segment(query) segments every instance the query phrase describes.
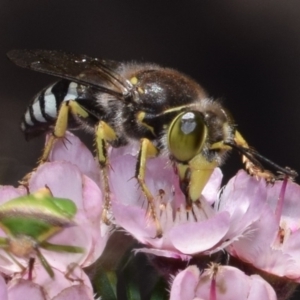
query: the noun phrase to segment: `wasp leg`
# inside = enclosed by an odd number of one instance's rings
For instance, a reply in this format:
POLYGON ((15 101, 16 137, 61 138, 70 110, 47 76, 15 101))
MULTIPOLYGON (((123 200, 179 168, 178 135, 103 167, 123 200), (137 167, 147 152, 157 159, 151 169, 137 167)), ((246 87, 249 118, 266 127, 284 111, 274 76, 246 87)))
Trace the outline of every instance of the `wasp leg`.
POLYGON ((145 178, 146 162, 148 158, 152 158, 157 156, 158 152, 158 150, 149 139, 144 138, 142 139, 141 140, 141 145, 136 166, 136 172, 135 177, 136 177, 141 188, 148 202, 148 206, 149 214, 153 220, 155 224, 156 228, 156 237, 161 237, 162 235, 162 228, 157 216, 154 200, 154 198, 147 186, 145 182, 145 178))
POLYGON ((104 121, 100 121, 95 129, 95 141, 98 161, 100 166, 102 182, 104 191, 104 202, 102 214, 102 219, 105 224, 109 225, 110 221, 108 216, 110 211, 111 202, 110 197, 110 191, 108 177, 108 168, 109 164, 107 152, 108 143, 117 139, 117 136, 114 130, 106 123, 104 121))
MULTIPOLYGON (((264 169, 258 161, 250 153, 247 155, 243 154, 242 156, 242 160, 245 165, 246 170, 248 171, 250 175, 254 176, 257 178, 264 178, 266 181, 271 183, 275 181, 276 177, 273 173, 269 171, 264 169)), ((235 143, 239 146, 246 149, 250 149, 249 145, 238 131, 236 131, 235 134, 235 143)))
POLYGON ((58 115, 53 132, 47 143, 45 147, 41 158, 40 159, 39 164, 41 164, 47 161, 50 153, 53 147, 56 140, 64 137, 67 130, 68 122, 68 118, 70 113, 74 115, 79 117, 84 118, 88 117, 88 113, 74 100, 70 100, 62 103, 59 110, 58 115))
MULTIPOLYGON (((49 157, 51 151, 57 139, 63 138, 67 130, 68 122, 68 118, 70 113, 74 115, 79 117, 84 118, 88 117, 88 113, 74 100, 68 100, 70 101, 65 101, 61 104, 53 131, 45 146, 41 157, 38 162, 38 166, 37 167, 41 165, 47 161, 49 157)), ((32 172, 24 177, 21 183, 26 186, 31 176, 32 172)))

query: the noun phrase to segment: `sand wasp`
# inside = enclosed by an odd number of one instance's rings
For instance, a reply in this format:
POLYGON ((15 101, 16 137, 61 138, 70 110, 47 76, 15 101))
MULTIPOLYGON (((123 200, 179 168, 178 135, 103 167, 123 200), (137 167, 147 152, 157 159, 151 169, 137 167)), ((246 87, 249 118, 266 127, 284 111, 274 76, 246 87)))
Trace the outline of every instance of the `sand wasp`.
POLYGON ((171 160, 178 175, 181 189, 185 196, 187 208, 200 198, 202 191, 214 169, 223 163, 228 151, 235 149, 242 154, 246 169, 252 175, 264 178, 268 181, 274 181, 277 177, 263 167, 261 162, 267 163, 276 170, 294 178, 298 174, 291 169, 280 167, 264 157, 250 147, 239 132, 230 114, 219 102, 209 98, 203 88, 189 77, 171 68, 166 68, 150 63, 122 63, 59 51, 37 50, 13 50, 8 53, 9 59, 19 66, 62 78, 60 80, 41 91, 32 101, 24 114, 21 128, 28 138, 53 129, 53 134, 45 148, 40 163, 46 161, 56 139, 64 137, 66 130, 81 127, 91 132, 95 135, 97 157, 99 162, 105 194, 105 202, 103 212, 103 220, 108 223, 107 215, 110 208, 110 192, 108 180, 108 163, 107 146, 119 147, 138 140, 140 148, 137 160, 135 176, 148 202, 149 212, 156 224, 158 237, 162 232, 154 207, 154 199, 145 182, 145 166, 147 159, 162 155, 171 160))

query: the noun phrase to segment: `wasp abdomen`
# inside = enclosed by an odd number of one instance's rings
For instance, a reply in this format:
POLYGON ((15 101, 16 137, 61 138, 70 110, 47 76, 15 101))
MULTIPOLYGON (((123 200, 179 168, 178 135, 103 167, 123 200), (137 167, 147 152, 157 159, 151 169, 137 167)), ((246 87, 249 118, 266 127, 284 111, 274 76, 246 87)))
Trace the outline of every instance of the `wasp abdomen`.
POLYGON ((32 101, 28 107, 22 119, 21 124, 21 129, 24 133, 27 139, 37 136, 44 132, 49 130, 50 127, 54 125, 58 114, 59 107, 63 101, 76 100, 80 97, 80 93, 78 92, 79 86, 77 83, 66 80, 61 80, 46 88, 34 97, 32 101))

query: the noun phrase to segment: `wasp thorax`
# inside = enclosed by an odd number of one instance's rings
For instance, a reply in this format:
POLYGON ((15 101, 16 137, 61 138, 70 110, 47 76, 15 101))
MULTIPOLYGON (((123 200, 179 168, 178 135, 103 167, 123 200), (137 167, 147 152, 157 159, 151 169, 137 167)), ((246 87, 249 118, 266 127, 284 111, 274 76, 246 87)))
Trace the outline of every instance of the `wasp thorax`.
POLYGON ((204 122, 203 116, 200 112, 194 111, 184 112, 178 115, 172 122, 169 129, 168 134, 168 143, 169 149, 173 155, 178 161, 185 162, 191 159, 201 151, 205 142, 207 135, 207 127, 204 122))

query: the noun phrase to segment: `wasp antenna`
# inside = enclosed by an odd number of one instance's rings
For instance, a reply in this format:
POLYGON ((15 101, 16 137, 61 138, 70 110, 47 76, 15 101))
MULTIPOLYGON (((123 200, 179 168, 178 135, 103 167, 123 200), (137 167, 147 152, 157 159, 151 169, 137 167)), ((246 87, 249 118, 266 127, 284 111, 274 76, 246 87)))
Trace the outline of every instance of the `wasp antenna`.
POLYGON ((262 170, 264 170, 265 169, 261 163, 254 157, 252 153, 249 153, 248 148, 243 147, 231 142, 224 142, 224 144, 229 146, 239 152, 239 153, 243 155, 251 161, 254 165, 258 167, 262 170))
POLYGON ((279 171, 284 174, 292 178, 294 178, 298 176, 298 173, 294 170, 293 170, 288 167, 283 168, 267 158, 262 155, 255 150, 250 148, 245 150, 258 158, 267 164, 271 166, 278 171, 279 171))
POLYGON ((285 174, 293 179, 298 176, 298 173, 294 170, 291 169, 287 167, 284 168, 275 163, 269 159, 262 155, 254 149, 252 148, 247 148, 243 147, 231 142, 225 142, 224 144, 229 146, 236 150, 247 157, 250 160, 257 166, 263 169, 264 169, 262 165, 257 159, 257 158, 281 173, 285 174))

